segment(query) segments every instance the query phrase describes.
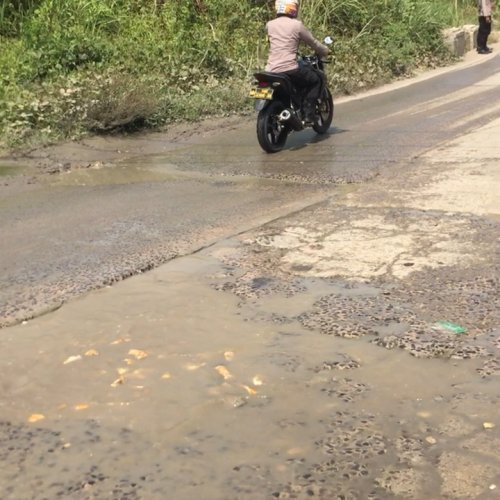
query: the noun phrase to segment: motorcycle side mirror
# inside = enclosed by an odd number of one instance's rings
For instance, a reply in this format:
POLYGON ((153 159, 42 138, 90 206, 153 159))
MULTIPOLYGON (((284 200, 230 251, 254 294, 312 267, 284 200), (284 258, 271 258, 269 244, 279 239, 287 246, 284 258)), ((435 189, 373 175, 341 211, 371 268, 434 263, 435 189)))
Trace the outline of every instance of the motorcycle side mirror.
POLYGON ((333 40, 331 36, 326 36, 328 37, 325 37, 324 42, 326 45, 330 45, 333 44, 333 40))

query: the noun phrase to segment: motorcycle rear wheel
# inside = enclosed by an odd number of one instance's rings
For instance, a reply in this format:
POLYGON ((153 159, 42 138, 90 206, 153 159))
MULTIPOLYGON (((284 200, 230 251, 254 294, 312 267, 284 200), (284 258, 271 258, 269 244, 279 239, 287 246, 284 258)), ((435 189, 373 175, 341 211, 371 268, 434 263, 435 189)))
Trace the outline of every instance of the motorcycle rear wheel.
POLYGON ((257 135, 258 141, 263 150, 269 153, 275 153, 282 150, 286 142, 290 130, 288 126, 279 121, 278 117, 285 107, 280 101, 272 101, 269 105, 259 112, 257 120, 257 135))
POLYGON ((322 95, 318 100, 316 114, 316 118, 315 122, 312 127, 315 132, 319 134, 325 134, 329 129, 333 120, 334 108, 333 98, 328 88, 325 88, 322 95))

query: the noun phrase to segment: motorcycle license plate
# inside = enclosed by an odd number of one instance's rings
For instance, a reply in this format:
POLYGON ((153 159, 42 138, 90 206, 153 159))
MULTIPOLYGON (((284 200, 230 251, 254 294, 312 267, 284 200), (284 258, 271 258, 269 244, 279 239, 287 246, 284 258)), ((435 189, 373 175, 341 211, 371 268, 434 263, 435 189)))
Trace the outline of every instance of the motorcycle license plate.
POLYGON ((255 87, 250 90, 249 96, 250 98, 271 100, 273 96, 274 90, 273 88, 267 87, 263 88, 255 87))

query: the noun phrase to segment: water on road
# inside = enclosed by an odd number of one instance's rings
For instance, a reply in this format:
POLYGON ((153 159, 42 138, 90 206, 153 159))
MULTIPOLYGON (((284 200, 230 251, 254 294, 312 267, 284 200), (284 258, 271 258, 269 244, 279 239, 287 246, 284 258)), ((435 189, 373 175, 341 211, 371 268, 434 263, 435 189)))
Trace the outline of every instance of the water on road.
POLYGON ((254 139, 246 129, 112 166, 62 172, 22 187, 22 198, 7 182, 2 211, 2 291, 4 324, 18 324, 1 329, 0 434, 0 498, 10 500, 67 498, 252 500, 265 498, 380 499, 497 498, 500 487, 499 355, 498 200, 498 149, 488 135, 500 131, 499 106, 488 104, 499 87, 493 63, 398 94, 377 98, 371 106, 361 100, 346 104, 343 123, 321 142, 304 142, 305 135, 293 137, 289 149, 278 156, 247 154, 254 139), (71 299, 57 311, 23 322, 18 322, 71 299))

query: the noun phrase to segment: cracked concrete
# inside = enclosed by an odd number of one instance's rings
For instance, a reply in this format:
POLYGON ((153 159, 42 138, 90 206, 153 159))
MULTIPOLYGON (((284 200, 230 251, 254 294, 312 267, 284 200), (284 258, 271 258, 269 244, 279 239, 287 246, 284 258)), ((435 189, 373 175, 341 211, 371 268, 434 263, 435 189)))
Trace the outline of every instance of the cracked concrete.
POLYGON ((401 177, 388 170, 359 190, 352 191, 343 198, 334 198, 327 205, 309 211, 292 224, 269 228, 254 238, 256 245, 280 250, 281 254, 279 264, 285 272, 318 277, 340 277, 356 280, 388 275, 400 280, 425 269, 436 269, 448 266, 466 267, 474 263, 495 258, 497 240, 493 232, 489 240, 475 238, 477 217, 483 216, 496 221, 500 215, 500 171, 499 167, 500 146, 491 139, 500 133, 500 119, 484 127, 424 155, 406 166, 407 174, 401 177))

